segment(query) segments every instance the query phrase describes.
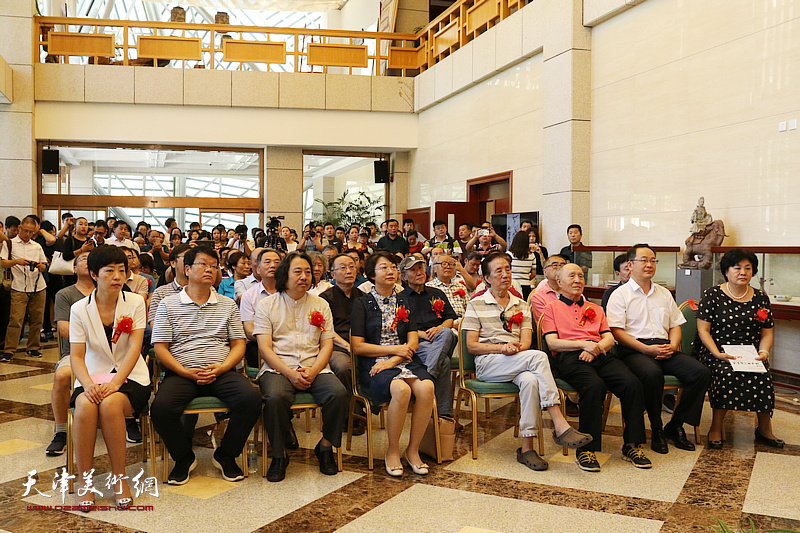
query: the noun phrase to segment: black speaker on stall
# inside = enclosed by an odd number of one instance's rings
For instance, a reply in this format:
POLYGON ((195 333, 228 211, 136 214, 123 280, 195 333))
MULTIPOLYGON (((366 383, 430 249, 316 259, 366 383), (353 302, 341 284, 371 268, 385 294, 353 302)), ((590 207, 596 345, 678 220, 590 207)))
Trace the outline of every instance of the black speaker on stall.
POLYGON ((375 183, 390 183, 389 161, 381 160, 379 161, 374 161, 374 171, 375 183))
POLYGON ((59 174, 59 150, 52 150, 46 149, 42 151, 42 174, 59 174))

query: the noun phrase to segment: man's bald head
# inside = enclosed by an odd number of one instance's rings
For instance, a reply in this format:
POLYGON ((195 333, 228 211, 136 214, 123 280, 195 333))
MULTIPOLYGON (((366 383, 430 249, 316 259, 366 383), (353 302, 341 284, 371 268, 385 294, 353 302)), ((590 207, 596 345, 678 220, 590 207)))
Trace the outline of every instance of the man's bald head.
POLYGON ((557 282, 560 293, 574 301, 578 301, 583 293, 585 283, 583 271, 579 265, 573 263, 569 263, 562 266, 559 270, 557 276, 557 282))

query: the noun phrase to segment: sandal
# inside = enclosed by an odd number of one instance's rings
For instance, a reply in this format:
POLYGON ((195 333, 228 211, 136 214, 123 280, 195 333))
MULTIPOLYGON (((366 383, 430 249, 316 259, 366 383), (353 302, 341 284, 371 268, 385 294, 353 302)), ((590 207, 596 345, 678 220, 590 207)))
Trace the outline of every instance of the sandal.
POLYGON ((95 506, 95 501, 93 496, 93 499, 89 500, 83 500, 79 501, 78 505, 80 509, 81 512, 86 513, 90 512, 91 508, 95 506))
POLYGON ((560 446, 567 446, 568 448, 575 449, 584 446, 592 441, 592 436, 590 435, 579 432, 572 427, 570 427, 560 435, 557 435, 554 429, 552 433, 554 442, 560 446))
MULTIPOLYGON (((128 497, 122 497, 123 490, 118 494, 115 493, 115 497, 116 505, 117 509, 126 510, 130 508, 133 502, 132 495, 130 495, 130 490, 126 483, 124 487, 128 489, 129 495, 128 497)), ((124 481, 120 480, 120 488, 123 488, 122 484, 124 481)))
POLYGON ((403 456, 403 457, 409 465, 414 473, 418 475, 427 475, 429 472, 429 468, 427 464, 423 463, 419 465, 413 464, 409 459, 406 451, 403 456))
POLYGON ((544 459, 534 450, 529 450, 523 453, 521 448, 517 448, 516 452, 518 462, 535 471, 543 471, 549 469, 549 463, 544 459))
POLYGON ((132 498, 116 498, 116 508, 126 510, 130 508, 133 502, 132 498))

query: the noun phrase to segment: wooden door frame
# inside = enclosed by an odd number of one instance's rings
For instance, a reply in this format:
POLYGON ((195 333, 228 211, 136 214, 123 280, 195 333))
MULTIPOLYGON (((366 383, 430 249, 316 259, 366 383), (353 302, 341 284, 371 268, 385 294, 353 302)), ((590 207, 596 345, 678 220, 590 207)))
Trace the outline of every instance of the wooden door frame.
POLYGON ((509 194, 508 198, 509 202, 509 209, 512 209, 513 203, 513 170, 506 171, 470 179, 467 180, 467 202, 471 202, 472 190, 473 186, 495 183, 506 181, 509 183, 509 194))
MULTIPOLYGON (((411 215, 407 218, 414 218, 413 215, 418 214, 423 214, 427 215, 428 221, 428 227, 432 224, 433 220, 431 218, 431 207, 424 207, 420 208, 407 209, 404 214, 407 215, 411 215)), ((425 235, 429 237, 431 233, 431 228, 429 227, 424 230, 425 231, 425 235)), ((400 227, 402 232, 402 221, 400 221, 400 227)))

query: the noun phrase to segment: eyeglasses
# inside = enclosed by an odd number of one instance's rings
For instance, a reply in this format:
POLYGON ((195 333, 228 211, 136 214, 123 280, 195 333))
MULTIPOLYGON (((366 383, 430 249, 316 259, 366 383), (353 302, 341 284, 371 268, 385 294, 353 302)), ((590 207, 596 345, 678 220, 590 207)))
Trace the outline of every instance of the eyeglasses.
POLYGON ((567 263, 552 263, 548 265, 543 268, 554 268, 558 269, 565 265, 567 263))
POLYGON ((220 269, 218 265, 209 265, 205 263, 201 262, 196 262, 191 265, 193 266, 197 266, 201 268, 201 269, 213 271, 220 269))
POLYGON ((348 272, 357 270, 357 266, 343 266, 341 267, 330 270, 335 271, 343 271, 348 272))
POLYGON ((395 272, 399 271, 399 268, 395 265, 390 265, 392 266, 380 267, 374 269, 377 271, 388 271, 395 272))
POLYGON ((633 259, 630 261, 635 262, 639 262, 645 264, 650 264, 657 265, 659 261, 658 259, 633 259))
POLYGON ((441 261, 439 262, 435 262, 434 265, 437 265, 442 267, 443 268, 455 268, 455 262, 445 261, 441 261))

